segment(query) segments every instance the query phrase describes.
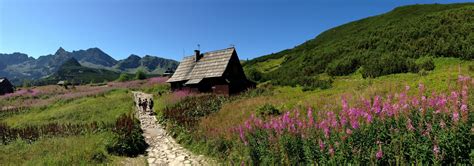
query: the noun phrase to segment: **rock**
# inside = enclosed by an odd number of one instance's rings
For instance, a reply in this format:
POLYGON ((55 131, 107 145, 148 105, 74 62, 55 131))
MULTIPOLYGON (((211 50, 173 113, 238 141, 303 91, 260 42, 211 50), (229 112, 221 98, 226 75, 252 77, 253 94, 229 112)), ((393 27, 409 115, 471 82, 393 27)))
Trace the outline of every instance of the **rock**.
POLYGON ((149 158, 147 159, 148 163, 153 163, 155 160, 155 158, 149 158))

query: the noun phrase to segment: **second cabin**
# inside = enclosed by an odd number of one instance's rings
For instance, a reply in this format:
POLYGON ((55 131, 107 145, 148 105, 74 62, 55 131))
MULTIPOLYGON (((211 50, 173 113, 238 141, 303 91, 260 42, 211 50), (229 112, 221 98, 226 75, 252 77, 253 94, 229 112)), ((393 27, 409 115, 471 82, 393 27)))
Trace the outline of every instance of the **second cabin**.
POLYGON ((171 90, 188 90, 192 92, 199 92, 221 94, 227 95, 234 94, 244 91, 247 89, 255 87, 255 83, 249 81, 246 77, 234 46, 226 49, 202 53, 198 50, 195 50, 195 55, 186 57, 181 62, 172 76, 167 82, 171 84, 171 90))

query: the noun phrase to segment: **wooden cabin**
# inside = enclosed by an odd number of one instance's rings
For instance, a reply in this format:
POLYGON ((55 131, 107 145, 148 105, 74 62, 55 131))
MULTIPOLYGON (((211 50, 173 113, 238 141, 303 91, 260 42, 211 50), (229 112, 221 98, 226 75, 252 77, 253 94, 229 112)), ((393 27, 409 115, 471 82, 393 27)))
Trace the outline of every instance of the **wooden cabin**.
POLYGON ((14 91, 14 87, 11 83, 7 78, 0 78, 0 95, 3 95, 9 93, 13 93, 14 91))
POLYGON ((246 77, 235 48, 231 47, 226 49, 208 52, 201 54, 199 50, 195 50, 195 55, 186 57, 181 62, 172 76, 172 77, 166 81, 171 84, 171 90, 188 90, 192 92, 196 92, 211 93, 227 95, 236 94, 251 88, 255 88, 255 83, 251 82, 246 77))

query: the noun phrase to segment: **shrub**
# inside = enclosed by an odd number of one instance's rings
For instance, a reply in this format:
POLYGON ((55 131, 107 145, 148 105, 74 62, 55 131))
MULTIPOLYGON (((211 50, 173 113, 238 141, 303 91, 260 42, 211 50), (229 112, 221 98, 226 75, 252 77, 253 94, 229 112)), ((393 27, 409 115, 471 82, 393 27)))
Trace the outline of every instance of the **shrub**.
POLYGON ((255 82, 260 82, 262 79, 262 73, 260 72, 256 69, 252 67, 245 70, 245 74, 248 79, 255 82))
POLYGON ((139 80, 143 80, 147 78, 146 73, 142 70, 138 70, 135 75, 135 79, 139 80))
POLYGON ((191 96, 185 98, 181 101, 172 106, 168 107, 163 110, 162 120, 174 123, 177 125, 186 127, 188 129, 193 127, 197 123, 199 119, 211 113, 219 111, 223 103, 229 99, 223 96, 209 95, 204 95, 202 96, 191 96))
POLYGON ((421 76, 427 76, 428 75, 428 71, 426 71, 423 69, 421 70, 417 73, 421 76))
POLYGON ((433 63, 433 59, 432 57, 424 56, 426 57, 422 57, 416 60, 416 64, 420 70, 422 69, 426 71, 429 71, 434 70, 435 66, 434 61, 433 63))
POLYGON ((119 76, 118 80, 119 82, 123 82, 128 81, 131 79, 129 75, 125 73, 123 73, 119 76))
POLYGON ((474 72, 474 65, 469 65, 468 68, 469 71, 474 72))
POLYGON ((363 78, 373 78, 385 75, 399 73, 404 73, 408 71, 408 65, 406 64, 411 64, 411 62, 406 62, 410 60, 397 55, 389 54, 385 54, 378 58, 373 58, 367 59, 365 64, 363 66, 362 74, 363 78))
POLYGON ((273 116, 280 115, 281 114, 280 110, 276 108, 276 107, 271 104, 265 103, 267 104, 265 104, 258 108, 256 112, 258 112, 256 113, 262 117, 273 116))
POLYGON ((348 57, 337 60, 336 60, 328 64, 326 71, 329 75, 334 76, 338 76, 347 75, 352 73, 358 69, 360 65, 359 64, 358 60, 354 58, 346 58, 348 57))
POLYGON ((274 80, 274 84, 279 85, 291 86, 295 87, 295 86, 299 85, 303 87, 303 91, 308 91, 318 89, 318 88, 323 89, 327 89, 331 87, 332 85, 333 80, 332 79, 324 80, 317 78, 319 77, 305 76, 294 76, 296 77, 285 79, 280 79, 274 80))
POLYGON ((140 127, 139 121, 132 116, 134 115, 128 115, 124 114, 119 117, 116 122, 113 131, 115 133, 115 137, 109 145, 108 144, 107 150, 111 153, 119 155, 132 156, 136 156, 139 154, 143 154, 148 146, 146 142, 144 141, 143 132, 140 127))
POLYGON ((408 67, 408 72, 414 73, 418 73, 422 68, 419 67, 414 59, 410 58, 408 58, 406 63, 407 69, 408 67))

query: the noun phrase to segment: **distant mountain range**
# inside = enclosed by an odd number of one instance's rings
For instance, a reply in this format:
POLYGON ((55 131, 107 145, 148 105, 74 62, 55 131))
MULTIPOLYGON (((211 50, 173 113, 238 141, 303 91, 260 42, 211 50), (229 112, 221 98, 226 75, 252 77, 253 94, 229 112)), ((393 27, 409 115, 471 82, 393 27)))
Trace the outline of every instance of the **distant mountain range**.
POLYGON ((22 53, 0 54, 0 76, 9 78, 13 82, 17 84, 25 79, 34 80, 47 77, 57 73, 60 68, 64 63, 72 58, 78 62, 83 67, 94 69, 103 69, 112 71, 116 73, 126 72, 129 73, 133 73, 139 69, 143 70, 151 74, 161 74, 169 68, 174 70, 178 66, 179 62, 169 59, 148 55, 147 55, 142 58, 133 54, 129 57, 123 60, 117 60, 107 54, 98 48, 91 48, 83 50, 68 52, 61 47, 53 54, 42 56, 36 59, 27 55, 22 53))
POLYGON ((82 66, 75 58, 70 58, 63 63, 54 74, 52 74, 44 78, 30 82, 36 85, 56 84, 60 81, 65 80, 72 84, 95 83, 100 83, 106 81, 111 81, 115 80, 119 77, 120 73, 118 72, 105 69, 101 69, 82 66))

